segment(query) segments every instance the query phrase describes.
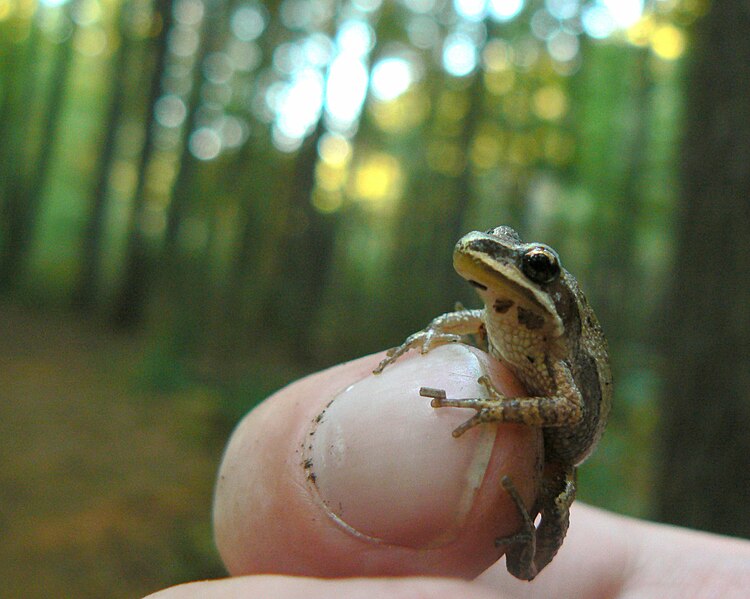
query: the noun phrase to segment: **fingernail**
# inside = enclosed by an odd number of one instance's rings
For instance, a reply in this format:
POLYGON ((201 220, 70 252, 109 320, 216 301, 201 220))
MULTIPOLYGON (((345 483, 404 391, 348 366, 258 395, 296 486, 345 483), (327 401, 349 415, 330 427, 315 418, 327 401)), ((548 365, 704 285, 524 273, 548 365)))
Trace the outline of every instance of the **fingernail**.
POLYGON ((407 547, 425 548, 441 546, 456 538, 470 510, 485 473, 494 443, 496 427, 489 425, 476 426, 455 439, 451 432, 474 414, 474 410, 462 408, 432 408, 429 399, 419 395, 420 386, 444 389, 448 398, 481 397, 487 393, 476 381, 486 371, 477 356, 463 345, 446 345, 421 356, 401 360, 390 366, 380 375, 368 377, 344 390, 319 415, 309 432, 311 441, 304 464, 312 491, 317 494, 329 515, 353 533, 377 541, 407 547))

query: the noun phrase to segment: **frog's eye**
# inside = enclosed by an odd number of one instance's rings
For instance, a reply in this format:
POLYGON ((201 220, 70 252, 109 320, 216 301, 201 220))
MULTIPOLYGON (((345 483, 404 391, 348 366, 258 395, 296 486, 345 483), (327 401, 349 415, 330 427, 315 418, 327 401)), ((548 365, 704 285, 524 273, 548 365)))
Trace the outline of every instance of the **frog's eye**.
POLYGON ((541 284, 546 284, 555 280, 561 272, 561 268, 558 256, 551 248, 543 245, 538 245, 530 248, 525 251, 522 257, 522 271, 531 281, 541 284))

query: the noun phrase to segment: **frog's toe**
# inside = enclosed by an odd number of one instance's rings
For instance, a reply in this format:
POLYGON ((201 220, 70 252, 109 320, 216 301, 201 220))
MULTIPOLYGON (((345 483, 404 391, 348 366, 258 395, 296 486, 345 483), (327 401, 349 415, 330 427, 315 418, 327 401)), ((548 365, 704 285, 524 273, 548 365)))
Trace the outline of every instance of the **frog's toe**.
POLYGON ((450 343, 455 343, 461 341, 461 336, 454 334, 428 332, 422 341, 420 350, 422 354, 427 353, 436 347, 450 343))
POLYGON ((432 407, 442 407, 442 402, 446 400, 446 394, 445 390, 441 389, 432 388, 426 387, 421 387, 419 391, 420 396, 425 397, 429 397, 433 400, 431 403, 432 407))
POLYGON ((462 436, 465 432, 469 430, 475 426, 482 423, 486 421, 482 411, 476 412, 476 414, 459 426, 452 431, 452 436, 456 438, 462 436))

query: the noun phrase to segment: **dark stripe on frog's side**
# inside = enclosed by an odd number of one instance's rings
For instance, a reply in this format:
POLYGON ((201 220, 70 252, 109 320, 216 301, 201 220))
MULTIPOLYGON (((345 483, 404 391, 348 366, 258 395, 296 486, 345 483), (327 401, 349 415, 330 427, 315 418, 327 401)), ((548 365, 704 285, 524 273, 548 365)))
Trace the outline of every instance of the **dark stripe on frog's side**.
MULTIPOLYGON (((584 318, 590 318, 588 304, 575 279, 564 270, 560 280, 550 285, 548 290, 555 303, 555 309, 562 320, 566 323, 565 342, 570 356, 575 356, 571 361, 566 363, 571 372, 573 380, 583 399, 583 418, 579 424, 568 429, 550 429, 545 434, 545 454, 548 459, 561 459, 575 464, 579 463, 589 454, 592 447, 599 439, 595 432, 596 427, 602 425, 600 421, 602 405, 602 390, 598 368, 596 361, 581 344, 584 323, 591 330, 591 325, 582 322, 582 312, 586 313, 584 318)), ((601 335, 601 328, 595 323, 592 333, 601 335)))
MULTIPOLYGON (((601 426, 602 388, 599 380, 600 376, 596 362, 592 356, 581 352, 572 364, 566 361, 566 364, 570 370, 575 384, 581 394, 583 401, 583 412, 581 421, 576 425, 569 427, 551 428, 543 429, 545 444, 545 459, 550 460, 560 460, 576 465, 585 459, 599 439, 599 435, 595 434, 596 427, 601 426), (577 364, 580 368, 573 368, 573 364, 577 364)), ((580 352, 580 347, 575 350, 580 352)))
POLYGON ((555 302, 556 311, 567 325, 566 336, 577 344, 582 332, 582 328, 583 324, 581 318, 582 311, 588 309, 588 302, 578 286, 576 280, 564 268, 558 282, 552 284, 549 291, 555 302))

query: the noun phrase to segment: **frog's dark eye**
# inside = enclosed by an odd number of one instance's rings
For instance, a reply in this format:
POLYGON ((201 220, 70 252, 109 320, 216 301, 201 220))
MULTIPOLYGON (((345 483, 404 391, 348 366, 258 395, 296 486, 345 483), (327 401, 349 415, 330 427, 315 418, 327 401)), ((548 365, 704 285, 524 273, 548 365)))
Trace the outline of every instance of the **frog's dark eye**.
POLYGON ((543 245, 534 246, 525 251, 522 257, 522 271, 531 281, 541 284, 546 284, 555 280, 560 274, 561 268, 558 256, 551 248, 543 245))

